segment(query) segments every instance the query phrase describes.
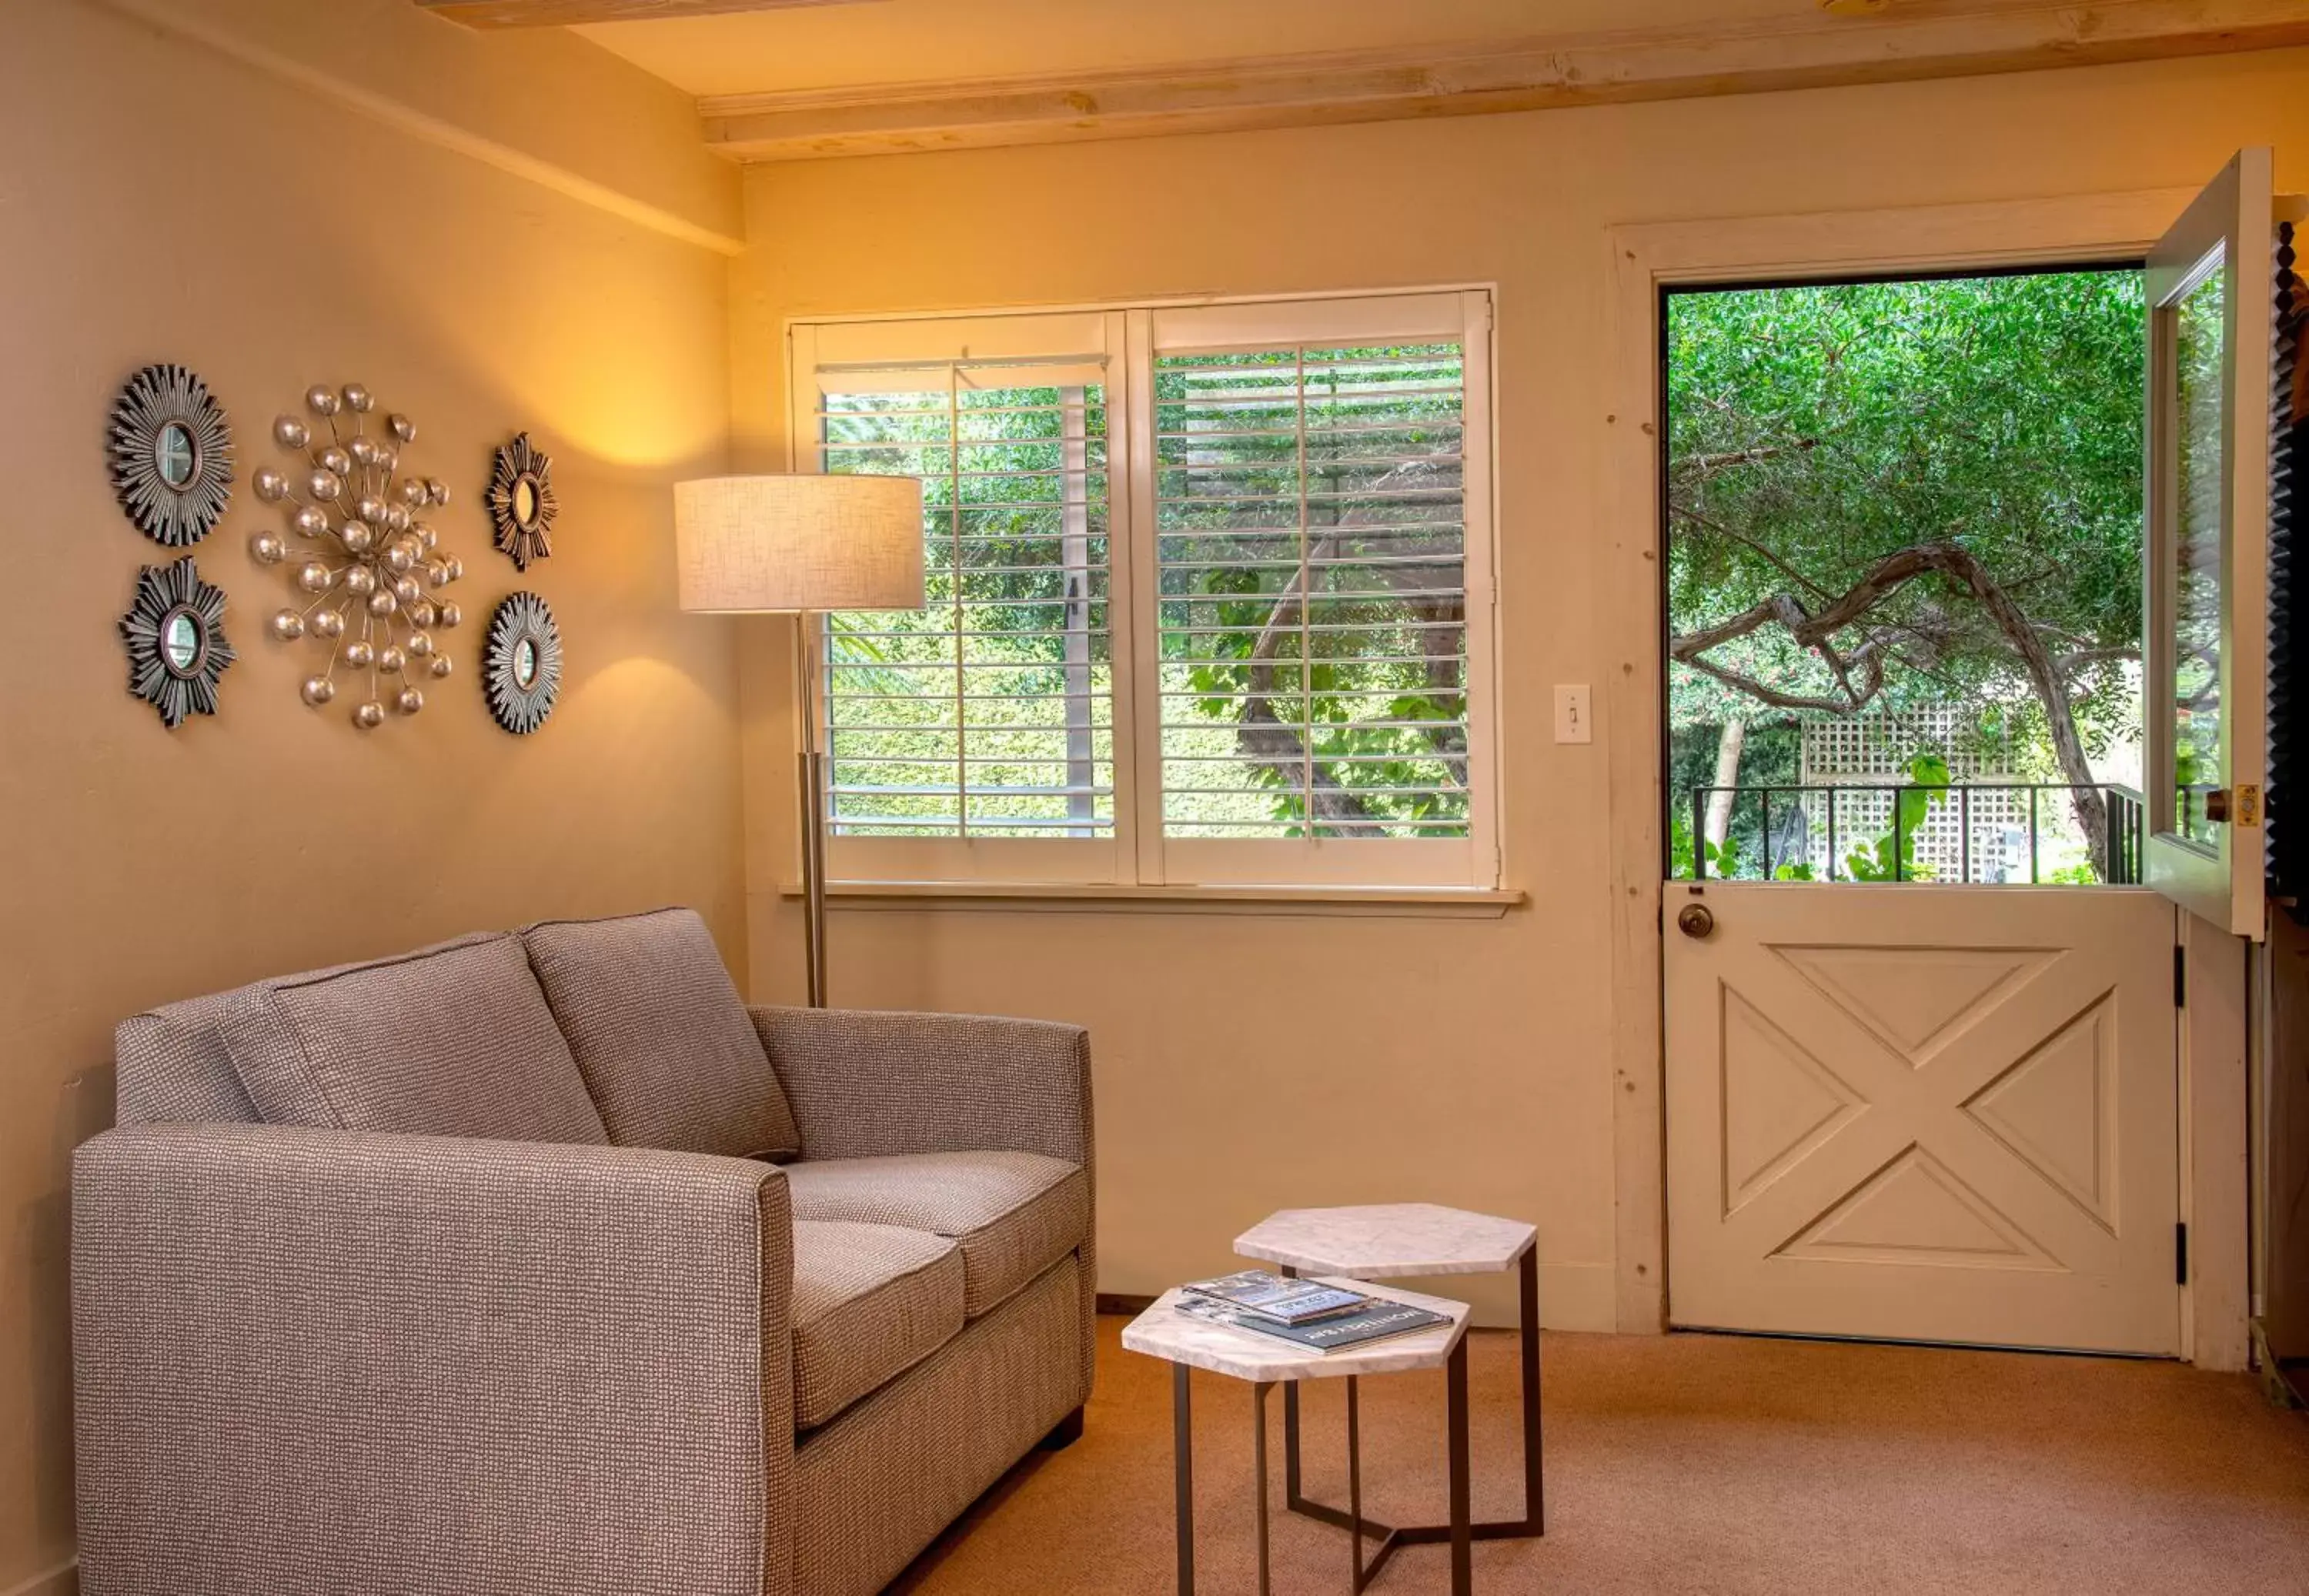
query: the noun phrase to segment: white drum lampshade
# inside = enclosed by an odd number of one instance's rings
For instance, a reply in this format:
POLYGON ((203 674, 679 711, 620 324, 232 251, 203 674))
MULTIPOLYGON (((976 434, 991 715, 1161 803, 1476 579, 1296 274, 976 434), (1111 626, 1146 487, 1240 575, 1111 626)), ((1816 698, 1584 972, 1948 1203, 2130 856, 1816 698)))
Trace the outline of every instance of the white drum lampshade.
POLYGON ((918 479, 860 475, 766 475, 705 479, 675 485, 679 604, 684 611, 742 613, 918 609, 924 604, 922 495, 918 479))

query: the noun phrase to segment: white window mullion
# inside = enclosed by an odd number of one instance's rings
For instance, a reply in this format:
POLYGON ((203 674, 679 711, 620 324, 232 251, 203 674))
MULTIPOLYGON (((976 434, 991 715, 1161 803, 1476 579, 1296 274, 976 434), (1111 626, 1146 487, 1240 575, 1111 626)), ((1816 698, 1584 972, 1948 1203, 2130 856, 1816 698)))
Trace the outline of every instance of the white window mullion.
POLYGON ((1116 603, 1129 600, 1129 678, 1118 681, 1118 713, 1129 716, 1130 772, 1128 790, 1132 806, 1135 876, 1142 885, 1169 883, 1163 803, 1163 736, 1160 599, 1154 433, 1158 416, 1154 401, 1153 320, 1150 312, 1137 309, 1124 315, 1126 435, 1128 542, 1114 564, 1128 581, 1116 603))

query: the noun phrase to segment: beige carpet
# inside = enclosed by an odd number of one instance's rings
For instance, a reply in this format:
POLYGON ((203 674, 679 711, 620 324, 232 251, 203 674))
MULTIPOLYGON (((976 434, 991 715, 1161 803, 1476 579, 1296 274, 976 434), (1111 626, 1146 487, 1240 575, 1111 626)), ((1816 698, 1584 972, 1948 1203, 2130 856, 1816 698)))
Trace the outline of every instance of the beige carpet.
MULTIPOLYGON (((1549 1532, 1544 1542, 1476 1544, 1476 1592, 1674 1596, 1686 1592, 2309 1592, 2309 1419, 2268 1409, 2250 1381, 2167 1364, 1723 1337, 1629 1338, 1558 1335, 1544 1344, 1549 1532)), ((984 1592, 1167 1592, 1174 1589, 1169 1367, 1120 1349, 1120 1320, 1105 1320, 1086 1436, 1065 1453, 1031 1456, 921 1557, 895 1588, 930 1596, 984 1592)), ((1199 1589, 1216 1596, 1253 1591, 1249 1387, 1200 1374, 1195 1379, 1199 1589)), ((1370 1512, 1443 1517, 1442 1377, 1421 1374, 1371 1379, 1363 1385, 1364 1481, 1370 1512)), ((1478 1332, 1471 1350, 1476 1516, 1510 1517, 1517 1509, 1513 1336, 1478 1332)), ((1269 1399, 1277 1593, 1345 1592, 1348 1573, 1345 1535, 1281 1513, 1280 1393, 1269 1399)), ((1344 1396, 1327 1382, 1310 1387, 1310 1488, 1344 1497, 1344 1396)), ((1448 1591, 1444 1548, 1401 1551, 1374 1589, 1384 1595, 1448 1591)))

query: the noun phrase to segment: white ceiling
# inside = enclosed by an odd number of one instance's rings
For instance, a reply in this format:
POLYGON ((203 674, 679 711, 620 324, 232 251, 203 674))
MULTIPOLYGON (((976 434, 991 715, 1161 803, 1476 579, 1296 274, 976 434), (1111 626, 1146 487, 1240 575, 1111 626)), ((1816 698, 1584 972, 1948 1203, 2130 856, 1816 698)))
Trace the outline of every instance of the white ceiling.
MULTIPOLYGON (((1818 23, 1820 0, 877 0, 725 15, 591 25, 576 31, 698 97, 897 82, 941 82, 1309 54, 1641 30, 1691 30, 1780 18, 1818 23)), ((2000 0, 1895 0, 1894 13, 1993 7, 2000 0)))

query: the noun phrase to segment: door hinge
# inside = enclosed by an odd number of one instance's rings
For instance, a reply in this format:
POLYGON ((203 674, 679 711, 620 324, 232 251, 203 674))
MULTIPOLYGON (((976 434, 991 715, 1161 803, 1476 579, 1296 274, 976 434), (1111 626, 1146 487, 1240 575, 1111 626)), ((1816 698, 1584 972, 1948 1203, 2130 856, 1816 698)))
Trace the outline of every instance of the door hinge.
POLYGON ((2186 985, 2186 969, 2185 948, 2176 944, 2174 949, 2173 970, 2173 1001, 2176 1008, 2185 1007, 2186 985))
POLYGON ((2185 1287, 2189 1282, 2188 1260, 2188 1226, 2184 1221, 2175 1224, 2175 1285, 2185 1287))

